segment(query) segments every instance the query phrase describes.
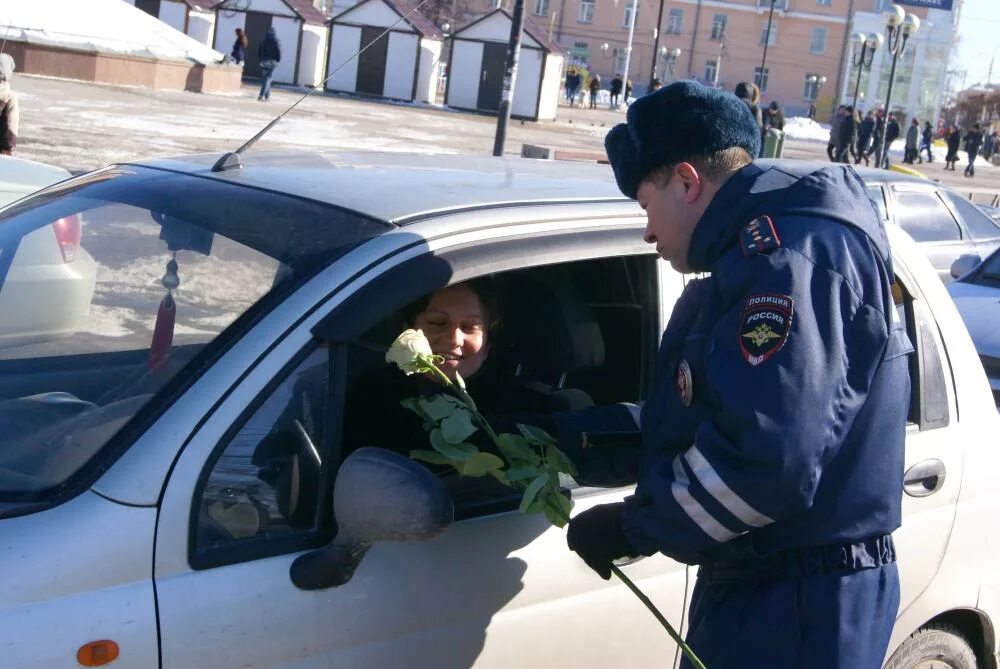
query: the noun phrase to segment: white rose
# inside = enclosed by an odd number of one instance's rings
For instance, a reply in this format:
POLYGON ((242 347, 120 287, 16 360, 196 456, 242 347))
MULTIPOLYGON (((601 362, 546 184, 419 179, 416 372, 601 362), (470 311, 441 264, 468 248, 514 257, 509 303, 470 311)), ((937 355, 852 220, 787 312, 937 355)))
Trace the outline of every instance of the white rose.
POLYGON ((419 361, 418 356, 432 356, 433 352, 428 341, 420 329, 407 329, 402 332, 391 345, 385 357, 386 362, 394 364, 402 371, 408 375, 422 371, 426 364, 419 361))

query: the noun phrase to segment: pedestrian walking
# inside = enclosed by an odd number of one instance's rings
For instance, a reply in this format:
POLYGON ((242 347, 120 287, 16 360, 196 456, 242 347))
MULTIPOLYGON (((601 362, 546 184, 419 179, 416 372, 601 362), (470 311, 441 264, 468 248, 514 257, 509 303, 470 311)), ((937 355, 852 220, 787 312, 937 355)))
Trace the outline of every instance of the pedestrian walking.
POLYGON ((904 149, 904 158, 903 162, 907 164, 914 164, 917 158, 920 133, 919 120, 915 117, 911 120, 911 124, 906 133, 904 149))
POLYGON ((922 154, 925 150, 927 154, 927 162, 929 163, 933 162, 932 141, 933 143, 933 130, 929 121, 926 121, 921 136, 921 144, 918 153, 918 158, 919 162, 923 163, 922 154))
POLYGON ((16 148, 19 133, 20 115, 18 98, 11 88, 12 75, 15 69, 15 61, 11 55, 4 53, 0 53, 0 155, 13 155, 16 148))
POLYGON ((777 101, 772 101, 767 110, 766 121, 765 123, 766 129, 771 128, 783 131, 785 124, 785 117, 782 109, 777 101))
POLYGON ((745 104, 727 92, 682 80, 637 100, 604 141, 620 192, 642 205, 648 218, 644 238, 677 272, 705 274, 689 280, 667 324, 638 421, 626 406, 596 407, 558 418, 561 442, 579 464, 579 482, 609 474, 636 487, 622 502, 592 506, 570 520, 567 545, 601 576, 609 579, 613 560, 660 553, 699 568, 688 615, 687 642, 709 669, 746 667, 851 669, 881 667, 900 602, 892 532, 900 526, 906 425, 910 402, 909 355, 913 351, 892 299, 893 270, 885 228, 852 166, 831 165, 802 176, 752 163, 759 150, 759 131, 745 104), (632 449, 581 448, 580 433, 629 427, 641 434, 632 449))
POLYGON ((980 124, 976 123, 970 131, 964 136, 965 148, 968 158, 968 164, 964 173, 965 177, 973 178, 975 175, 975 162, 982 144, 983 136, 980 128, 980 124))
POLYGON ((599 74, 595 73, 591 75, 589 86, 589 108, 596 110, 597 108, 597 101, 601 87, 601 80, 599 74))
POLYGON ((811 120, 815 120, 817 112, 816 106, 811 101, 808 110, 808 118, 811 120))
POLYGON ((890 148, 892 144, 900 135, 900 125, 895 115, 889 114, 885 132, 885 137, 884 152, 882 156, 882 167, 888 169, 890 165, 889 156, 890 148))
POLYGON ((616 109, 619 105, 619 100, 623 86, 623 81, 620 74, 616 74, 612 79, 610 83, 610 87, 609 91, 610 95, 610 109, 616 109))
POLYGON ((855 164, 859 164, 863 159, 868 167, 869 163, 870 147, 875 129, 875 121, 873 113, 869 110, 859 125, 857 136, 857 142, 855 154, 855 164))
POLYGON ((624 86, 624 94, 623 98, 626 108, 629 104, 629 101, 632 95, 633 85, 631 79, 626 79, 624 86))
POLYGON ((839 105, 830 118, 830 134, 827 147, 827 154, 831 162, 837 162, 837 157, 839 153, 840 125, 844 118, 846 113, 846 107, 843 105, 839 105))
POLYGON ((237 64, 243 64, 246 59, 246 50, 248 46, 248 40, 242 28, 235 28, 235 34, 236 36, 231 51, 230 56, 233 62, 237 64))
POLYGON ((836 162, 845 163, 850 163, 849 155, 854 149, 856 140, 857 128, 859 122, 856 116, 853 106, 849 105, 844 108, 844 114, 838 127, 837 156, 836 162))
POLYGON ((281 60, 281 46, 273 27, 268 29, 266 34, 258 46, 257 53, 263 79, 258 100, 268 101, 270 97, 271 87, 274 72, 281 60))
POLYGON ((944 169, 947 170, 955 171, 955 165, 959 160, 959 151, 962 136, 960 131, 953 123, 949 129, 946 140, 947 148, 947 153, 945 158, 946 164, 944 169))
POLYGON ((867 165, 867 159, 874 154, 876 167, 881 164, 881 159, 885 129, 885 118, 883 110, 878 110, 875 115, 875 127, 872 139, 872 143, 865 157, 867 165))

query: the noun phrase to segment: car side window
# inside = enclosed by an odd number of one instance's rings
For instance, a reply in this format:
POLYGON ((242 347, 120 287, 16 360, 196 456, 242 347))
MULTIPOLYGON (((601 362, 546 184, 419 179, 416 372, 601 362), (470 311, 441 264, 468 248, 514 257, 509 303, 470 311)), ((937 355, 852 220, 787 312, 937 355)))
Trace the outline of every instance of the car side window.
POLYGON ((974 240, 987 239, 995 239, 1000 237, 1000 226, 968 200, 954 193, 945 191, 941 194, 951 205, 965 225, 974 240))
POLYGON ((882 187, 878 185, 867 186, 868 193, 870 197, 875 204, 881 219, 884 220, 888 220, 888 216, 884 192, 882 187))
POLYGON ((917 242, 934 242, 959 241, 962 237, 960 229, 949 210, 933 192, 902 191, 896 190, 896 222, 917 242))
POLYGON ((265 391, 217 451, 196 491, 192 562, 196 566, 210 566, 302 549, 319 542, 323 517, 323 487, 321 482, 327 450, 324 444, 329 372, 327 347, 313 349, 294 365, 291 371, 265 391))
POLYGON ((924 430, 947 426, 949 422, 949 404, 947 388, 948 378, 945 367, 943 346, 933 316, 921 300, 914 298, 912 293, 907 287, 907 279, 898 274, 891 288, 897 314, 903 324, 914 351, 909 357, 911 396, 908 423, 924 430))

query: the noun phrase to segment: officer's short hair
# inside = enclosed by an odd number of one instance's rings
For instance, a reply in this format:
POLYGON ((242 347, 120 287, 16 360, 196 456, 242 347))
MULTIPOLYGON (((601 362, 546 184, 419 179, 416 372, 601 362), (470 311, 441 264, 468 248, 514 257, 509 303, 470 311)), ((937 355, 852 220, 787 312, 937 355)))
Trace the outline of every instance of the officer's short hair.
MULTIPOLYGON (((732 147, 704 156, 696 156, 679 162, 687 162, 693 166, 700 176, 714 182, 718 182, 722 180, 728 175, 751 163, 753 159, 746 150, 740 147, 732 147)), ((664 188, 669 181, 677 162, 654 169, 642 181, 650 181, 658 188, 664 188)))

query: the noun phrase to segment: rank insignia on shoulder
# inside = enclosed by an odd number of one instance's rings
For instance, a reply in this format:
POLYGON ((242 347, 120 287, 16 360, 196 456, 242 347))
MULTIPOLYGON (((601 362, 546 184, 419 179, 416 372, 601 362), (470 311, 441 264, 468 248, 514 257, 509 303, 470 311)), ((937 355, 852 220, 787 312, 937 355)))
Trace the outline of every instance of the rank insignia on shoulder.
POLYGON ((762 253, 766 253, 780 246, 780 241, 770 217, 765 214, 756 218, 741 229, 739 236, 741 251, 746 258, 762 253))
POLYGON ((758 366, 767 360, 782 348, 788 337, 793 317, 793 301, 790 296, 778 294, 755 294, 747 297, 739 329, 739 348, 746 362, 753 366, 758 366))

